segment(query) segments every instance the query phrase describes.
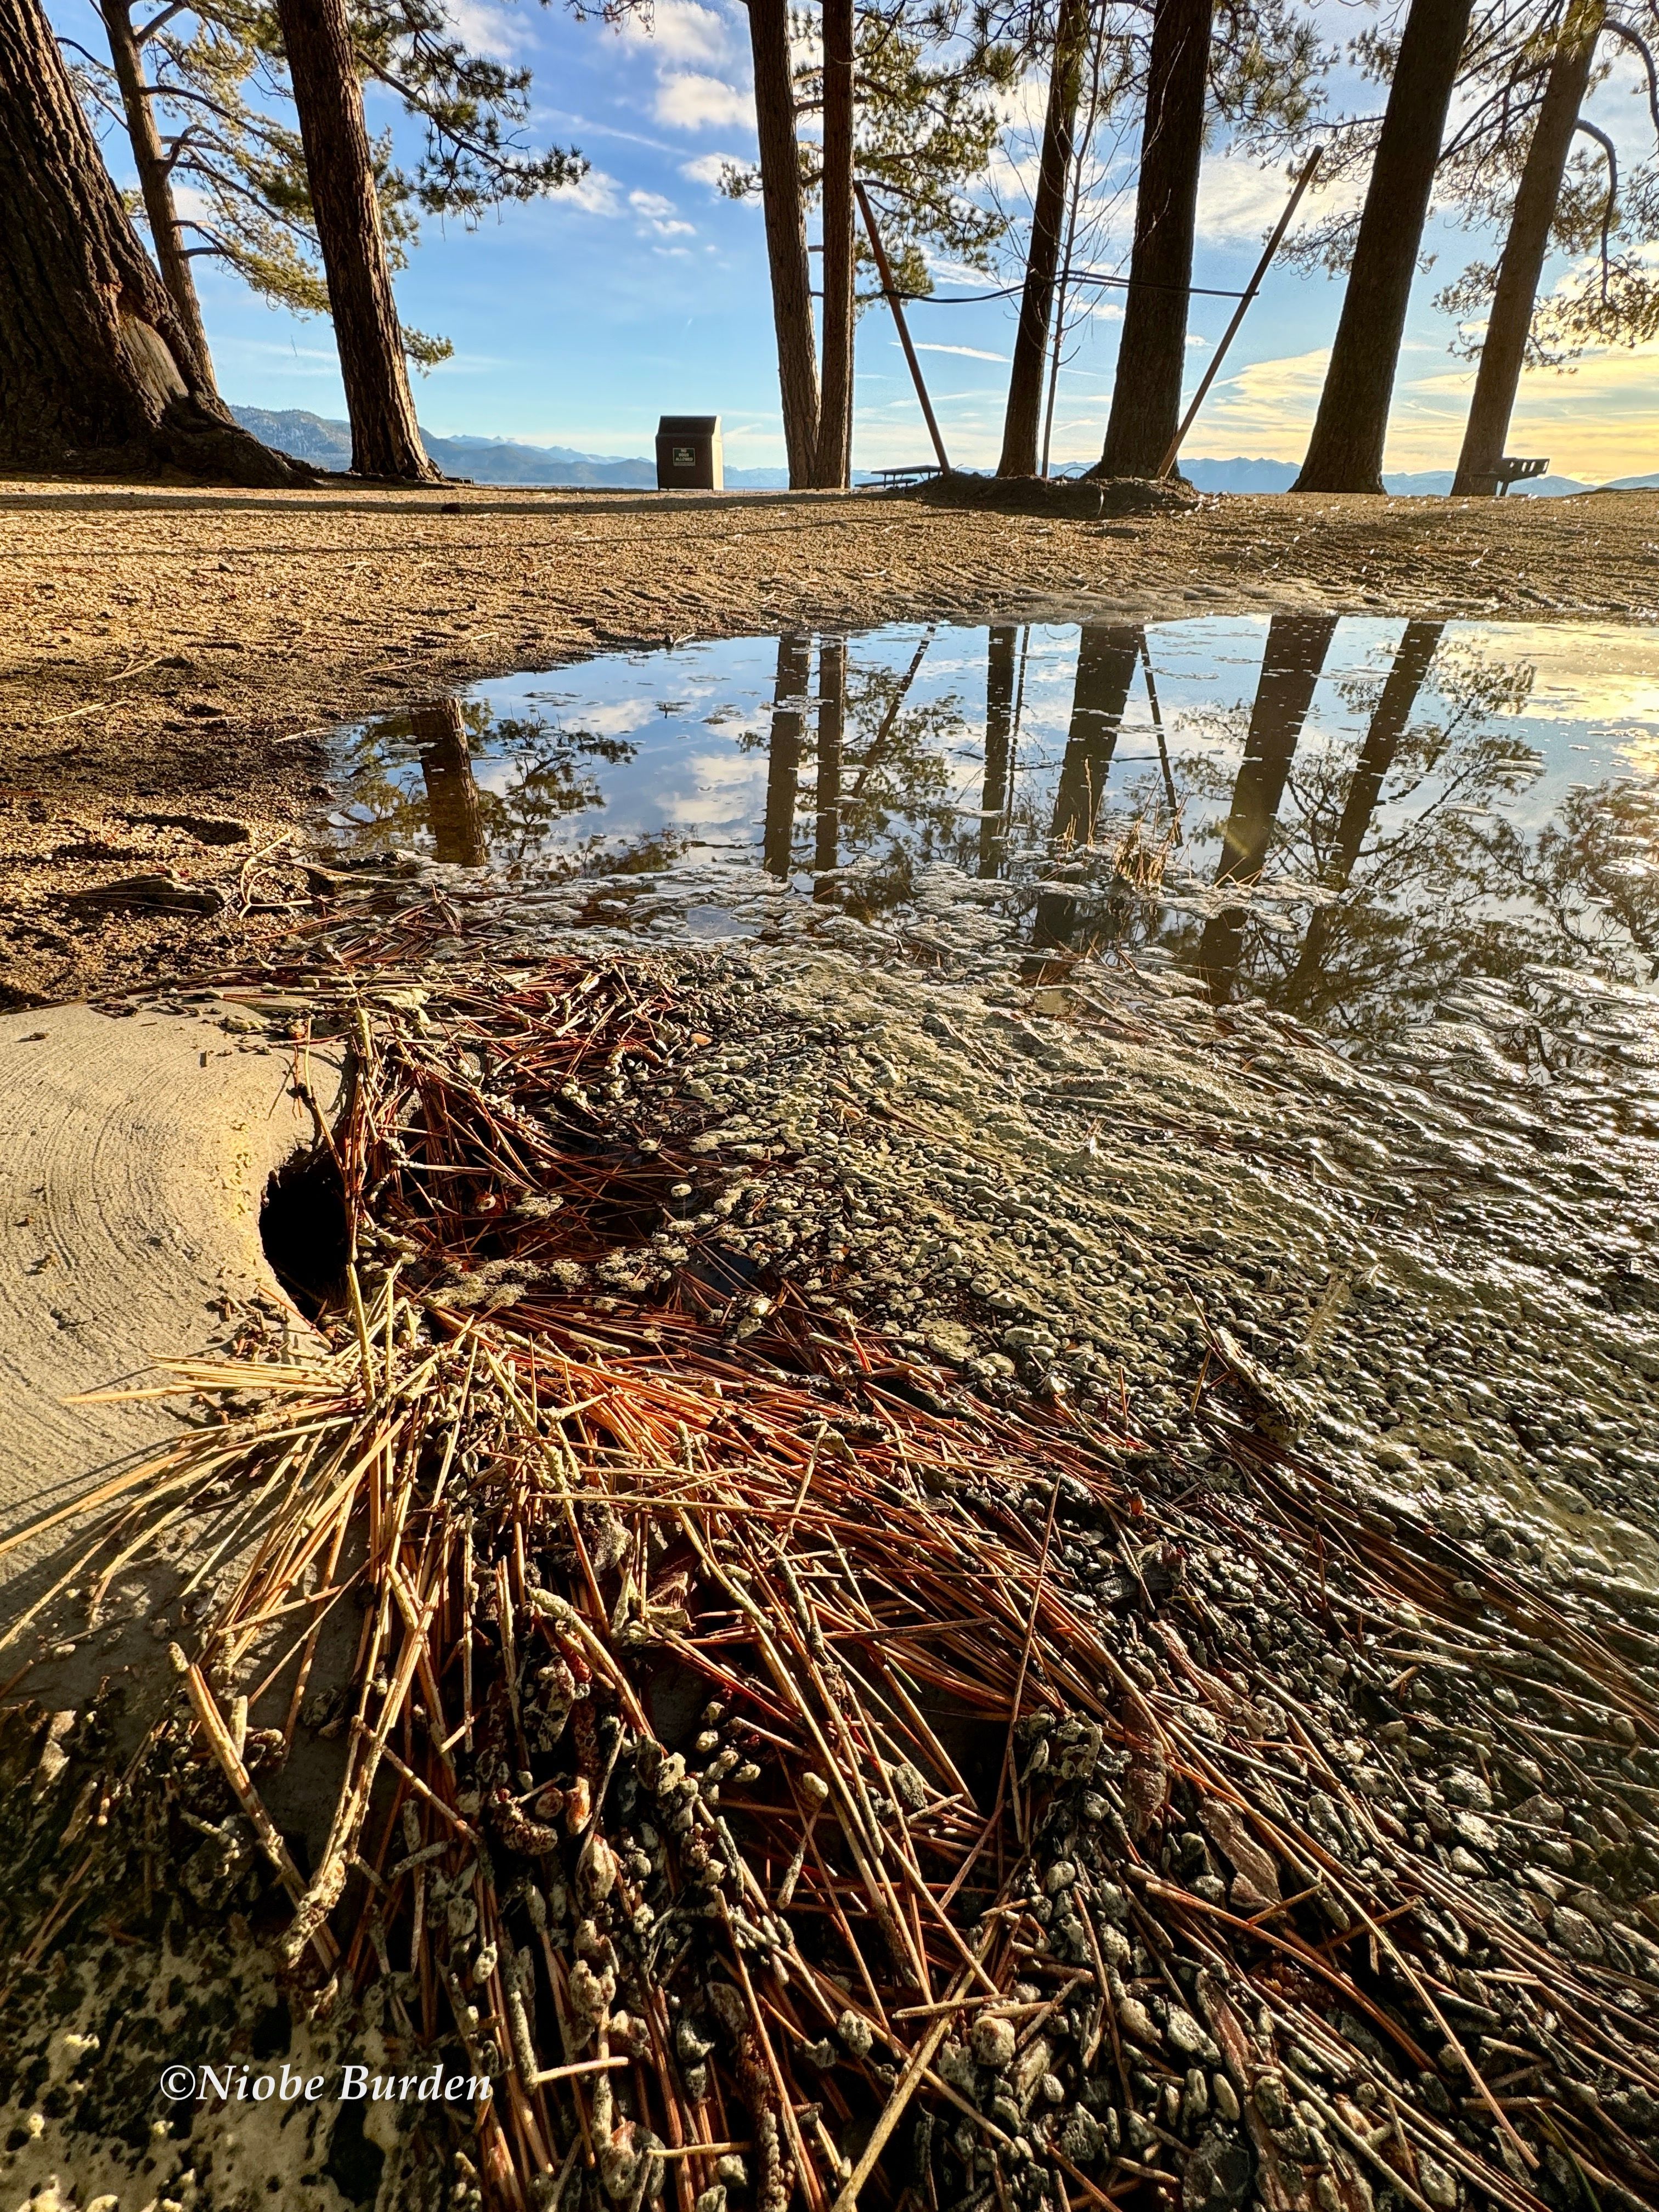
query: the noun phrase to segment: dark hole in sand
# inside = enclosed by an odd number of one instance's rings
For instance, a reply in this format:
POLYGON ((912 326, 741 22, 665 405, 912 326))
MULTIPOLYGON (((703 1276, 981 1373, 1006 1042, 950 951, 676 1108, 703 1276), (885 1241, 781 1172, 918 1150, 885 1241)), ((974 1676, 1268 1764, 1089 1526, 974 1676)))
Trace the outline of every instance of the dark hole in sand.
POLYGON ((319 1148, 298 1155, 270 1179, 261 1208, 260 1235, 265 1257, 280 1284, 307 1318, 315 1319, 342 1294, 350 1247, 346 1204, 338 1168, 327 1151, 319 1148))
POLYGON ((384 2164, 384 2153, 366 2137, 363 2123, 365 2107, 362 2100, 342 2101, 332 2130, 325 2171, 348 2202, 371 2206, 377 2199, 384 2164))

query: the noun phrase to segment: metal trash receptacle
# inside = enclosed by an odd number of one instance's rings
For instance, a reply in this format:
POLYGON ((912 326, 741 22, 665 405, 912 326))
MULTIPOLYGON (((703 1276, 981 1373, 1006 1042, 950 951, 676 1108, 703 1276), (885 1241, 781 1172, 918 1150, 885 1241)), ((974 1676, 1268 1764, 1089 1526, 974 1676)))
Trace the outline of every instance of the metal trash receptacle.
POLYGON ((723 459, 720 416, 660 416, 655 441, 658 488, 723 490, 723 459))

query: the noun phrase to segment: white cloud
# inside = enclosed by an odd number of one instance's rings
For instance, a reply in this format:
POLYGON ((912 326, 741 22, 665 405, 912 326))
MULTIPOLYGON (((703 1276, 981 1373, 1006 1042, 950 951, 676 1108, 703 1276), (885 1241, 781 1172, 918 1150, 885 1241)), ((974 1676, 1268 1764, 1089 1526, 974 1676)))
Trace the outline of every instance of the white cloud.
MULTIPOLYGON (((1281 168, 1258 166, 1246 159, 1224 155, 1204 162, 1200 173, 1196 226, 1200 236, 1212 242, 1261 245, 1283 212, 1293 185, 1281 168)), ((1316 180, 1303 199, 1294 230, 1340 206, 1357 208, 1362 202, 1367 178, 1363 173, 1341 179, 1330 194, 1316 180)))
POLYGON ((702 72, 689 71, 665 75, 658 84, 654 110, 657 120, 670 127, 690 131, 753 125, 754 113, 750 91, 702 72))
POLYGON ((640 234, 665 238, 696 235, 695 227, 683 219, 676 219, 676 204, 661 194, 635 189, 629 194, 629 205, 641 219, 640 234))
POLYGON ((652 49, 662 61, 717 65, 736 58, 746 45, 727 17, 696 0, 659 0, 647 25, 632 13, 623 21, 623 35, 627 43, 652 49))
POLYGON ((749 166, 744 157, 731 154, 712 153, 697 156, 680 165, 680 173, 689 180, 706 187, 720 197, 723 173, 727 166, 741 168, 749 166))
POLYGON ((1103 289, 1079 290, 1068 296, 1066 313, 1066 325, 1068 332, 1085 322, 1116 323, 1123 321, 1125 311, 1120 299, 1103 289))
POLYGON ((445 13, 448 24, 460 41, 473 52, 497 61, 512 62, 526 52, 530 43, 519 22, 507 9, 488 0, 446 0, 445 13))
POLYGON ((1220 454, 1247 453, 1273 459, 1301 459, 1316 412, 1328 359, 1328 349, 1322 348, 1297 356, 1250 364, 1222 379, 1213 389, 1199 419, 1189 451, 1220 454))
POLYGON ((1011 357, 1001 354, 964 346, 917 341, 915 350, 957 356, 968 358, 1006 364, 1011 357))
POLYGON ((561 190, 551 200, 554 207, 574 207, 586 214, 605 216, 617 216, 623 212, 618 180, 599 168, 590 168, 576 184, 561 190))

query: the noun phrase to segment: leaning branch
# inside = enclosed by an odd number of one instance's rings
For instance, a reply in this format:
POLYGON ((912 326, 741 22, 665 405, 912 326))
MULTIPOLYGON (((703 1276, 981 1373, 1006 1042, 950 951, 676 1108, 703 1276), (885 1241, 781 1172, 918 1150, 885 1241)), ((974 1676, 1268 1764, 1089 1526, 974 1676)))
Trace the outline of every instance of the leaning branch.
POLYGON ((1610 279, 1610 234, 1616 207, 1619 180, 1616 149, 1610 136, 1580 116, 1574 128, 1595 141, 1602 149, 1608 168, 1608 187, 1602 211, 1600 241, 1601 294, 1603 305, 1607 304, 1610 279))
POLYGON ((1650 115, 1656 136, 1659 139, 1659 70, 1653 53, 1645 39, 1632 27, 1619 20, 1609 17, 1603 21, 1603 29, 1618 39, 1638 55, 1644 69, 1650 115))

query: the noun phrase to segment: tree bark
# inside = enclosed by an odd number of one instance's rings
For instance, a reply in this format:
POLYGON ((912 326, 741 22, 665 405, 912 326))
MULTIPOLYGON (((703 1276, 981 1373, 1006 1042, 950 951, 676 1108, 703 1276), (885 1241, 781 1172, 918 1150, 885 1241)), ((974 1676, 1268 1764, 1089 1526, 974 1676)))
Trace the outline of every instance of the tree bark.
POLYGON ((1056 847, 1091 843, 1139 657, 1142 631, 1137 625, 1085 624, 1080 629, 1073 708, 1058 787, 1052 835, 1056 847))
POLYGON ((489 853, 468 738, 459 702, 453 698, 412 709, 409 724, 417 744, 435 857, 440 862, 481 867, 488 863, 489 853))
POLYGON ((1048 337, 1051 325, 1068 180, 1076 150, 1076 126, 1089 14, 1088 0, 1060 0, 1028 258, 1009 383, 1002 450, 997 472, 1000 477, 1027 477, 1037 473, 1037 448, 1048 337))
POLYGON ((994 878, 1000 870, 1007 828, 1007 813, 1011 795, 1013 714, 1016 695, 1016 656, 1018 632, 1015 625, 997 624, 988 630, 988 649, 985 759, 979 835, 978 872, 981 878, 994 878))
MULTIPOLYGON (((1060 853, 1091 842, 1141 650, 1144 631, 1139 626, 1085 623, 1080 630, 1072 713, 1057 789, 1052 833, 1052 847, 1060 853)), ((1077 925, 1078 902, 1073 893, 1057 888, 1040 892, 1035 918, 1034 941, 1040 949, 1057 949, 1069 943, 1077 925)))
POLYGON ((763 832, 763 866, 772 875, 787 878, 792 872, 794 824, 805 729, 806 700, 811 675, 811 641, 804 635, 780 635, 771 723, 763 832))
POLYGON ((1521 178, 1500 265, 1453 491, 1454 495, 1493 495, 1525 356, 1526 344, 1565 172, 1606 12, 1605 0, 1579 0, 1568 15, 1549 75, 1521 178))
POLYGON ((787 456, 792 489, 810 487, 815 477, 819 419, 819 400, 805 198, 800 174, 789 34, 789 0, 748 0, 761 179, 787 456))
POLYGON ((1410 295, 1450 100, 1468 31, 1473 0, 1413 0, 1402 36, 1329 365, 1309 450, 1294 491, 1382 493, 1382 458, 1393 386, 1410 295))
POLYGON ((361 475, 418 482, 437 481, 441 476, 422 446, 410 393, 374 179, 373 165, 344 0, 277 0, 277 11, 301 131, 353 438, 353 471, 361 475))
POLYGON ((134 231, 75 95, 55 38, 37 0, 0 0, 0 466, 17 469, 138 471, 170 464, 194 475, 256 487, 316 482, 315 472, 268 449, 234 422, 213 389, 210 374, 134 231))
POLYGON ((1155 476, 1177 428, 1183 378, 1198 190, 1206 103, 1213 0, 1158 0, 1154 13, 1130 277, 1109 422, 1097 476, 1155 476))
POLYGON ((189 332, 202 372, 210 384, 214 381, 210 353, 188 255, 185 249, 167 161, 143 76, 142 57, 133 33, 131 13, 132 0, 100 0, 115 75, 121 96, 142 197, 161 276, 182 325, 189 332))
MULTIPOLYGON (((1217 884, 1255 883, 1266 862, 1279 805, 1336 625, 1336 617, 1276 616, 1270 623, 1259 682, 1215 878, 1217 884)), ((1198 967, 1217 1002, 1229 998, 1237 975, 1248 908, 1242 905, 1224 908, 1206 922, 1200 941, 1198 967)))
MULTIPOLYGON (((1369 725, 1340 819, 1331 857, 1322 872, 1322 884, 1337 891, 1346 891, 1389 771, 1444 631, 1443 622, 1414 621, 1407 623, 1369 725)), ((1293 1003, 1304 1003, 1315 992, 1341 908, 1333 902, 1315 907, 1298 963, 1290 979, 1289 994, 1293 1003)))
MULTIPOLYGON (((845 640, 824 639, 819 647, 819 687, 817 729, 814 867, 824 877, 839 867, 842 799, 842 785, 847 653, 845 640)), ((814 899, 830 900, 838 896, 838 886, 823 879, 814 888, 814 899)))
POLYGON ((820 489, 845 489, 849 477, 854 340, 854 0, 823 0, 823 378, 815 480, 820 489))

